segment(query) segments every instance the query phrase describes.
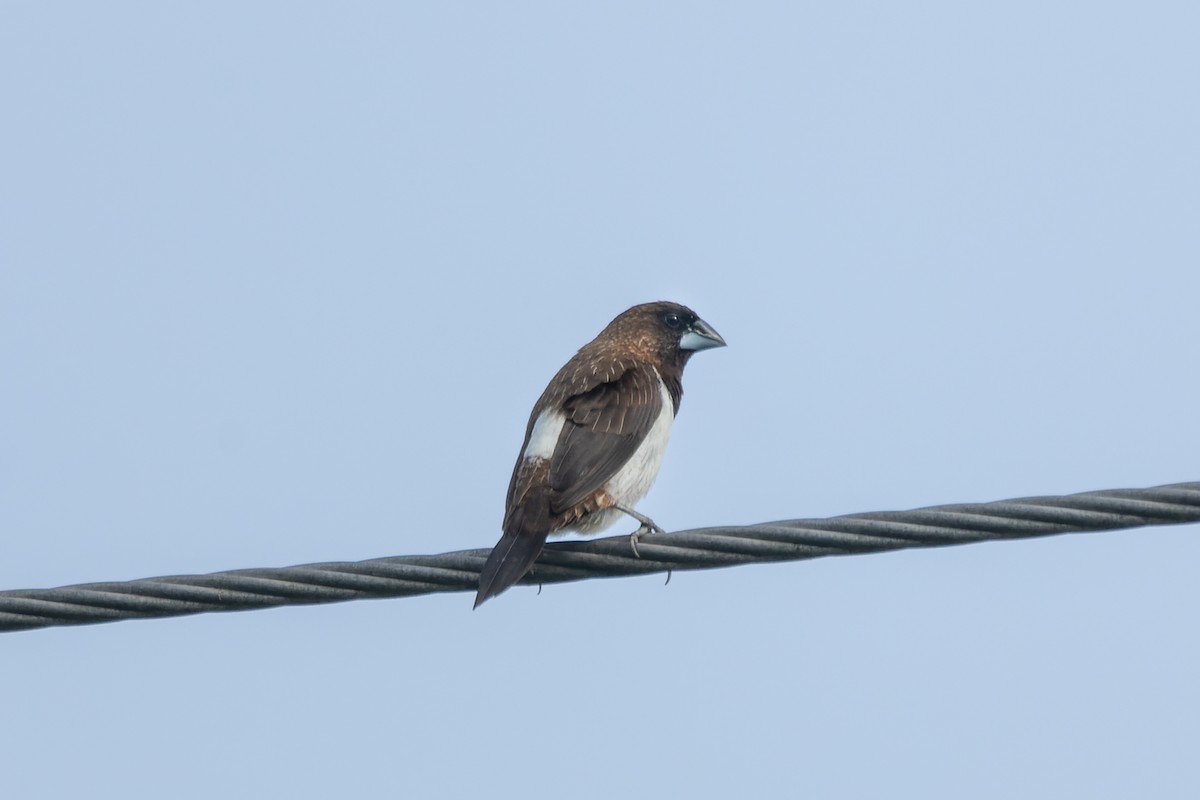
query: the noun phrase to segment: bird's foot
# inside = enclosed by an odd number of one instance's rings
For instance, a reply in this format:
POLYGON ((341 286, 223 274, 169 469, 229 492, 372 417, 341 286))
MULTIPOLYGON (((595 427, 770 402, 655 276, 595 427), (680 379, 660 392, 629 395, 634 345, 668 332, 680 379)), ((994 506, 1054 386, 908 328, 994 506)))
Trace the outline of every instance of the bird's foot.
POLYGON ((638 542, 642 536, 648 533, 662 534, 666 532, 663 529, 652 522, 648 524, 644 523, 630 535, 630 540, 631 548, 636 558, 641 558, 638 548, 638 542))
POLYGON ((634 510, 622 505, 618 504, 614 507, 620 511, 637 520, 640 524, 639 528, 630 535, 630 544, 635 557, 641 558, 637 545, 639 539, 647 533, 652 533, 663 534, 667 532, 658 525, 650 518, 634 510))

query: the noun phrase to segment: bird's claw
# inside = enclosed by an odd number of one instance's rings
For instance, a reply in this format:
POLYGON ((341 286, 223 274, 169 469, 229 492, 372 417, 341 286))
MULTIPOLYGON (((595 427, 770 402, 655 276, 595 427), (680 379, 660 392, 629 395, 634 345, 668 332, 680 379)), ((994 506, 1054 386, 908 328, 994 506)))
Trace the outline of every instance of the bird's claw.
POLYGON ((663 534, 665 531, 653 522, 648 521, 642 523, 630 536, 630 540, 631 548, 635 557, 641 558, 637 545, 640 538, 647 533, 663 534))
POLYGON ((638 550, 637 543, 641 536, 649 532, 660 534, 664 534, 666 531, 656 524, 653 520, 628 506, 617 503, 613 507, 640 522, 640 527, 630 535, 630 540, 631 548, 635 557, 640 558, 640 554, 638 550))

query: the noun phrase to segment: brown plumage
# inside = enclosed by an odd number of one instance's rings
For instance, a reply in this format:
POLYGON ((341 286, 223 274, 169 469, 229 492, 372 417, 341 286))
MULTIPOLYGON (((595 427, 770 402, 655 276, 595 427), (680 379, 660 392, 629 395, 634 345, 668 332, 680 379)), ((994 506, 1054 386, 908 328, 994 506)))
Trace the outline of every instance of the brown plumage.
POLYGON ((658 526, 632 509, 654 480, 682 396, 682 371, 695 351, 724 345, 725 341, 690 309, 668 301, 638 305, 622 313, 562 367, 534 406, 508 490, 502 537, 482 569, 475 607, 520 580, 533 566, 549 534, 571 530, 595 533, 626 512, 642 523, 631 539, 635 554, 637 536, 658 526))

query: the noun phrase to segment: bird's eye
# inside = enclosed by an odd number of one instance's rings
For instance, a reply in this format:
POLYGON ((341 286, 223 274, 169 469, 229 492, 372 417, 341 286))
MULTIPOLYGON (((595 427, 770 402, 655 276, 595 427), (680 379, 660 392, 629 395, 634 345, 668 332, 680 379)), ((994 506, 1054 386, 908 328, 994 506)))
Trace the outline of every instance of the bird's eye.
POLYGON ((677 329, 681 327, 683 323, 679 315, 674 312, 668 312, 663 318, 665 324, 672 329, 677 329))

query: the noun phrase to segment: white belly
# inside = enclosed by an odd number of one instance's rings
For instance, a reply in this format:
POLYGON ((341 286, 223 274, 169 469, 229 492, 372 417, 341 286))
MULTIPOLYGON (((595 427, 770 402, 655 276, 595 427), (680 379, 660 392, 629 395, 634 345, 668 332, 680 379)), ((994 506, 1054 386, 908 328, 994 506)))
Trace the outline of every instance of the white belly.
POLYGON ((662 405, 659 415, 646 438, 630 459, 610 480, 606 486, 608 493, 621 504, 631 507, 643 498, 654 483, 662 462, 673 424, 674 412, 672 400, 665 386, 660 382, 662 405))
MULTIPOLYGON (((622 505, 632 509, 645 496, 655 481, 663 459, 673 424, 674 410, 672 399, 664 384, 660 380, 661 410, 648 435, 633 455, 609 481, 604 488, 610 496, 622 505)), ((591 514, 569 529, 587 533, 594 533, 603 530, 625 515, 616 509, 606 509, 591 514)))

